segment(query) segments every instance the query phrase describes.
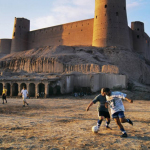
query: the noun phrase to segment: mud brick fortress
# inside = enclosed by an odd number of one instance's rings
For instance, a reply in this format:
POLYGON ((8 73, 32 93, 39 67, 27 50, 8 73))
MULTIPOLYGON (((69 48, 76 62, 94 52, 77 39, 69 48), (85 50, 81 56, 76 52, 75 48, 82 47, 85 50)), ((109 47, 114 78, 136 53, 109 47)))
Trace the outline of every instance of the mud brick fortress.
POLYGON ((40 92, 44 92, 47 96, 53 93, 57 93, 56 84, 61 93, 67 93, 72 92, 77 83, 76 87, 83 86, 94 90, 93 91, 98 91, 102 86, 106 85, 111 88, 117 85, 124 87, 126 87, 127 81, 125 78, 132 79, 141 83, 150 84, 149 74, 150 76, 150 37, 144 32, 144 23, 137 21, 131 23, 131 29, 128 25, 126 9, 126 0, 95 0, 95 13, 94 18, 50 27, 36 30, 30 32, 30 20, 23 18, 15 18, 13 30, 12 39, 0 39, 0 53, 1 57, 0 62, 0 68, 5 75, 5 70, 15 72, 24 71, 28 74, 30 81, 21 74, 18 79, 16 79, 10 75, 8 78, 4 78, 2 74, 1 77, 0 92, 6 83, 12 96, 17 96, 24 83, 28 89, 33 89, 34 93, 28 92, 34 96, 40 92), (45 73, 46 77, 42 80, 40 77, 35 80, 32 76, 33 73, 45 73), (63 73, 67 73, 76 72, 75 74, 60 75, 63 73), (81 80, 80 76, 87 76, 81 80), (112 86, 111 80, 115 80, 112 86), (99 81, 103 78, 103 83, 99 81), (82 85, 78 85, 83 81, 84 81, 82 85), (85 81, 88 85, 83 85, 85 81), (76 75, 77 71, 80 75, 76 75), (97 78, 97 80, 93 80, 93 78, 97 78), (109 78, 107 74, 107 73, 109 73, 109 78), (120 73, 122 77, 120 78, 120 73), (51 77, 49 77, 50 73, 51 77), (109 83, 105 83, 109 81, 109 83))

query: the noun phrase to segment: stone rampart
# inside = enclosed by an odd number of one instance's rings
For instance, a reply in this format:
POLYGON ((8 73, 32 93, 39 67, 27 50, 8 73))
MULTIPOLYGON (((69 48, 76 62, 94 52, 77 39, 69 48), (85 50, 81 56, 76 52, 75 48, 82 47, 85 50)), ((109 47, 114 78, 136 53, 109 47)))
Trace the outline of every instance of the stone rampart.
POLYGON ((92 45, 93 29, 93 19, 89 19, 87 20, 79 21, 71 23, 60 25, 43 29, 33 31, 29 32, 28 38, 29 36, 28 45, 28 49, 36 48, 37 47, 50 46, 65 45, 70 46, 79 45, 90 46, 92 45))

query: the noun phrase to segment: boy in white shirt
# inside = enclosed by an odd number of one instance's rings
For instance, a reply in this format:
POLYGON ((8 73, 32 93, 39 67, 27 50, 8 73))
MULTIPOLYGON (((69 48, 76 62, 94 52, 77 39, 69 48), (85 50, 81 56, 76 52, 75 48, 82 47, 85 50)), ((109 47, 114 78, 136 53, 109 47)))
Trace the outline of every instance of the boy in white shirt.
POLYGON ((109 88, 104 88, 104 91, 103 89, 105 96, 106 94, 106 106, 105 104, 106 108, 108 103, 110 106, 112 117, 115 121, 122 133, 123 133, 121 137, 127 137, 127 134, 122 124, 120 123, 128 123, 132 125, 133 125, 133 123, 130 119, 126 119, 124 113, 125 110, 124 107, 122 100, 123 99, 127 100, 129 103, 133 103, 133 100, 127 98, 126 95, 126 94, 116 91, 117 92, 111 92, 109 88))
POLYGON ((28 106, 29 105, 26 100, 27 96, 28 96, 28 92, 25 88, 24 86, 22 90, 21 90, 23 101, 23 107, 25 107, 25 102, 28 106))

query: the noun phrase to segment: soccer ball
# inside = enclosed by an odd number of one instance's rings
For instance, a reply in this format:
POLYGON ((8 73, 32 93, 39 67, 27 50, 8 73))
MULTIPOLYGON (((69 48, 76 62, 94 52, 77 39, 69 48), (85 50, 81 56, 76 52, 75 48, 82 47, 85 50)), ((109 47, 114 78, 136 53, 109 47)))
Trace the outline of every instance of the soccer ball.
POLYGON ((98 133, 98 126, 93 126, 92 129, 93 134, 94 133, 98 133))

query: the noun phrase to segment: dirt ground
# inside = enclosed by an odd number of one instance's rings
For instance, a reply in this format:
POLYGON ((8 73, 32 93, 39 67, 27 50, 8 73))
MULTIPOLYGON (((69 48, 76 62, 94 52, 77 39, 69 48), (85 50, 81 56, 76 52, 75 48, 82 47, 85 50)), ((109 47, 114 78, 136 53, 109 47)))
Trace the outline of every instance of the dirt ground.
POLYGON ((93 105, 88 112, 85 111, 86 107, 95 95, 87 96, 88 97, 77 98, 69 96, 58 97, 47 99, 28 99, 29 106, 25 107, 22 107, 22 99, 8 99, 8 103, 4 105, 0 103, 0 150, 40 150, 105 150, 144 150, 150 149, 150 101, 135 100, 133 104, 124 101, 125 108, 126 110, 125 115, 133 121, 134 125, 132 126, 126 123, 124 126, 128 134, 128 138, 120 138, 121 133, 118 128, 114 121, 112 119, 110 126, 114 130, 105 130, 105 120, 102 124, 99 133, 97 134, 92 133, 91 129, 93 125, 96 125, 98 119, 97 114, 96 105, 93 105))

